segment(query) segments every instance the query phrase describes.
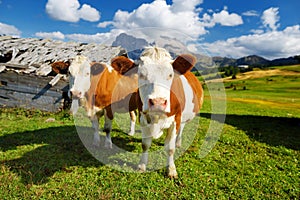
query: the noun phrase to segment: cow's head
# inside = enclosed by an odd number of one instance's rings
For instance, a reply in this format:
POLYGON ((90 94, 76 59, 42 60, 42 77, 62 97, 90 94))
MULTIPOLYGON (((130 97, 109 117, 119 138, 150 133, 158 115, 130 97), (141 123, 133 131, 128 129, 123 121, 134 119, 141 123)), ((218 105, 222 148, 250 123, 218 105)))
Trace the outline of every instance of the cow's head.
POLYGON ((79 105, 78 99, 79 100, 80 99, 84 100, 85 94, 89 89, 91 84, 90 82, 91 66, 89 59, 87 57, 80 55, 79 55, 74 58, 69 61, 64 62, 60 61, 52 63, 52 70, 57 73, 62 74, 68 74, 69 71, 69 78, 70 92, 72 95, 72 100, 71 111, 74 115, 77 112, 79 105))
POLYGON ((91 63, 87 57, 80 55, 78 55, 66 62, 60 61, 52 63, 52 70, 57 73, 62 74, 68 74, 69 71, 70 78, 69 76, 70 82, 70 92, 72 93, 72 97, 76 99, 78 99, 83 98, 85 94, 88 90, 90 87, 90 85, 91 63))
POLYGON ((143 104, 142 112, 160 112, 167 113, 171 111, 171 101, 170 96, 171 92, 171 88, 175 73, 183 74, 190 70, 194 65, 196 60, 194 56, 190 55, 183 55, 179 56, 173 61, 171 56, 165 49, 156 47, 148 47, 142 54, 140 58, 139 68, 138 72, 139 78, 139 92, 141 100, 143 104))
POLYGON ((78 99, 84 98, 85 93, 89 90, 90 86, 91 63, 87 57, 80 55, 76 56, 75 57, 72 61, 69 68, 70 76, 70 91, 72 94, 72 98, 80 98, 78 99))

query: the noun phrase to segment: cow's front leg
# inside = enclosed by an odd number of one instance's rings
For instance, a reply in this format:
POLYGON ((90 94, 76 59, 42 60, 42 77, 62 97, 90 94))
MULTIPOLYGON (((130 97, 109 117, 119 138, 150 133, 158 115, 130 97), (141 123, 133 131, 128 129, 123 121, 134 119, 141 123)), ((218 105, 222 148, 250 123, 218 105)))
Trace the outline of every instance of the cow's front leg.
POLYGON ((105 142, 105 146, 103 147, 108 148, 112 149, 112 145, 111 134, 110 135, 112 128, 112 119, 110 119, 107 115, 106 113, 105 116, 105 120, 104 127, 103 131, 106 133, 105 142))
POLYGON ((175 148, 176 138, 176 124, 174 121, 171 126, 168 128, 167 135, 165 142, 165 147, 167 154, 167 164, 168 176, 171 178, 178 178, 178 173, 177 175, 176 167, 174 161, 175 148))
POLYGON ((141 127, 143 135, 142 138, 142 148, 143 152, 141 157, 140 162, 138 166, 139 171, 144 172, 146 171, 146 166, 148 162, 148 151, 151 145, 152 141, 152 137, 149 136, 149 128, 147 127, 141 127))
POLYGON ((130 120, 131 118, 130 123, 130 133, 129 131, 128 135, 133 136, 135 134, 135 130, 136 118, 136 112, 135 111, 131 111, 129 112, 130 116, 130 120))
POLYGON ((181 147, 182 143, 182 135, 185 124, 186 123, 181 123, 179 130, 176 137, 176 147, 181 147))

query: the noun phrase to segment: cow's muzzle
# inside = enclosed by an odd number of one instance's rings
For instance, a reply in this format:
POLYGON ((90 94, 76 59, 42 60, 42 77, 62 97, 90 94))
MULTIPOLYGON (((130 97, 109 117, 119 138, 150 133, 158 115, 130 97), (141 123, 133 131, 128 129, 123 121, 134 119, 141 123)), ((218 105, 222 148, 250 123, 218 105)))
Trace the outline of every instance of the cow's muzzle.
POLYGON ((152 98, 154 99, 149 99, 148 102, 149 111, 156 112, 165 112, 167 105, 167 100, 164 98, 152 98))
POLYGON ((74 90, 69 91, 71 92, 73 100, 74 99, 78 99, 82 98, 82 92, 74 90))

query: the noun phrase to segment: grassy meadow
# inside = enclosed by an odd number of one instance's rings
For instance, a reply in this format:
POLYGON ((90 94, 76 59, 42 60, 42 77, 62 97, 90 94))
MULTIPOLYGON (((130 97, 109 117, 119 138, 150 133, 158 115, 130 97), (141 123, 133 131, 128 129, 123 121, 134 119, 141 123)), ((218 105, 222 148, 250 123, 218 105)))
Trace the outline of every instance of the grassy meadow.
MULTIPOLYGON (((199 117, 199 126, 190 146, 175 162, 180 178, 174 180, 166 177, 166 172, 164 168, 145 173, 134 173, 138 161, 129 161, 132 165, 122 166, 131 169, 126 172, 101 163, 90 154, 81 141, 77 133, 73 117, 66 112, 54 114, 37 111, 4 108, 0 110, 0 199, 7 199, 179 199, 299 199, 300 193, 300 169, 300 66, 296 67, 273 68, 282 72, 271 75, 246 77, 242 75, 233 80, 229 79, 224 80, 226 99, 221 98, 211 99, 206 84, 205 89, 205 101, 199 117), (227 105, 225 122, 219 139, 208 155, 200 157, 201 146, 207 139, 206 135, 213 119, 218 123, 218 117, 211 119, 212 115, 212 101, 216 103, 225 101, 227 105), (292 73, 283 73, 287 71, 292 73)), ((113 144, 133 152, 141 152, 141 141, 138 134, 132 138, 114 124, 112 135, 113 144)), ((163 138, 153 142, 151 149, 163 148, 163 138)), ((220 90, 215 82, 209 82, 211 90, 220 90)), ((223 113, 213 113, 218 115, 223 113)))

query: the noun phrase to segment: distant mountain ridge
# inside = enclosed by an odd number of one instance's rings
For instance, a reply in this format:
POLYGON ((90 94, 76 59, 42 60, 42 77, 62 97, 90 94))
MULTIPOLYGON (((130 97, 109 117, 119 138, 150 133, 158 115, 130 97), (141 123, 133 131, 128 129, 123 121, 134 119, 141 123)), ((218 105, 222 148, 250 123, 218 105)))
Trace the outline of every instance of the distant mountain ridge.
POLYGON ((237 59, 224 57, 213 57, 213 61, 216 62, 214 63, 220 67, 236 66, 243 65, 248 65, 254 67, 265 67, 274 66, 291 65, 300 64, 300 55, 292 56, 294 57, 285 58, 281 58, 272 60, 268 60, 262 57, 255 55, 249 55, 251 56, 242 57, 237 59))
MULTIPOLYGON (((260 56, 256 55, 251 55, 243 57, 237 59, 233 58, 223 57, 215 56, 217 57, 211 57, 204 55, 196 55, 200 63, 210 62, 212 61, 219 67, 237 66, 242 65, 247 65, 253 67, 265 67, 274 66, 289 65, 300 64, 300 55, 296 55, 292 57, 286 58, 281 58, 272 60, 268 60, 260 56)), ((139 58, 140 53, 143 51, 144 47, 155 44, 157 43, 150 43, 146 40, 141 38, 137 38, 133 36, 123 33, 119 34, 115 40, 112 44, 112 46, 120 46, 126 49, 130 58, 135 59, 139 58)), ((161 36, 161 41, 158 41, 157 45, 166 48, 173 56, 183 52, 186 53, 190 53, 185 46, 174 38, 169 38, 165 36, 161 36)))

